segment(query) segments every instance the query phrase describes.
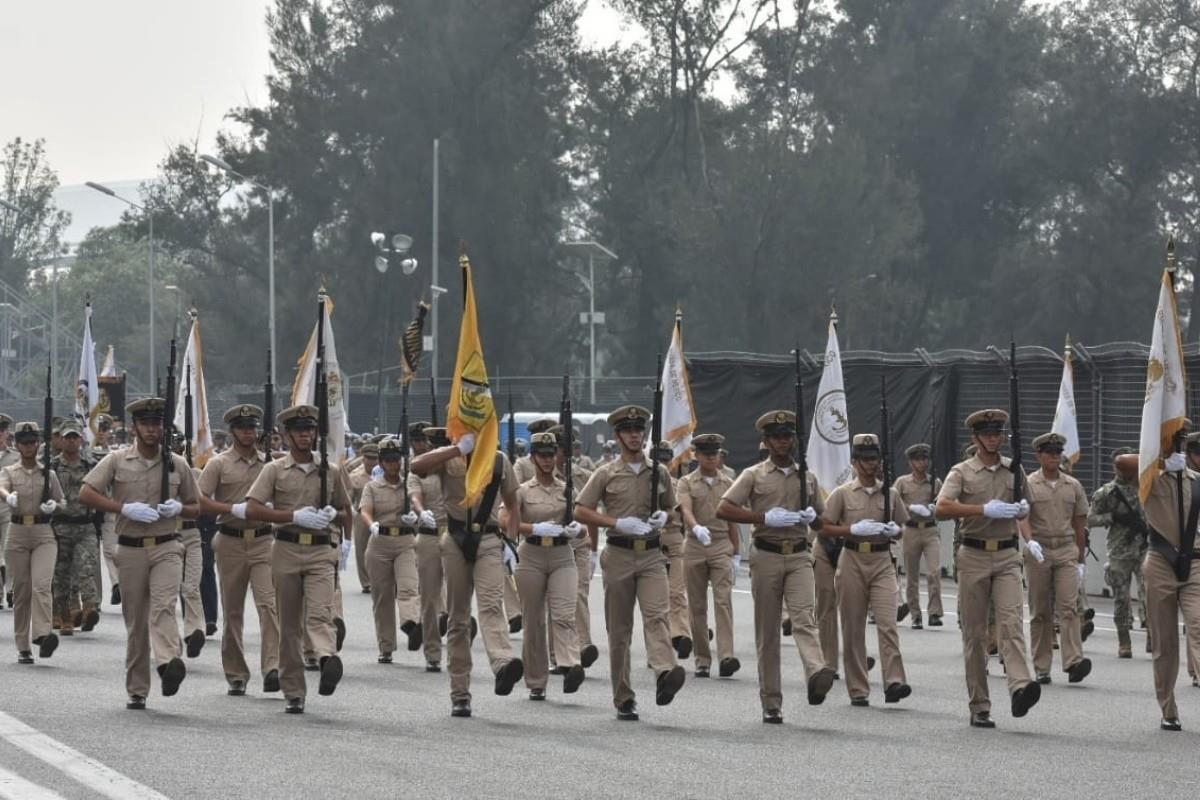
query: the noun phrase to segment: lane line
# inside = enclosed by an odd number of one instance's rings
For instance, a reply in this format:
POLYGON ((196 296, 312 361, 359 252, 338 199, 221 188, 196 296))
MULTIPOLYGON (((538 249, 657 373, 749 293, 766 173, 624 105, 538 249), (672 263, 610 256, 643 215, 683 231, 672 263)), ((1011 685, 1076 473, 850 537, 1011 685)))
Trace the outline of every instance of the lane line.
POLYGON ((40 732, 8 714, 0 712, 0 737, 20 749, 52 766, 100 795, 117 800, 167 800, 166 796, 121 774, 101 763, 40 732))
POLYGON ((0 768, 0 798, 7 800, 66 800, 63 796, 59 794, 27 780, 16 774, 0 768))

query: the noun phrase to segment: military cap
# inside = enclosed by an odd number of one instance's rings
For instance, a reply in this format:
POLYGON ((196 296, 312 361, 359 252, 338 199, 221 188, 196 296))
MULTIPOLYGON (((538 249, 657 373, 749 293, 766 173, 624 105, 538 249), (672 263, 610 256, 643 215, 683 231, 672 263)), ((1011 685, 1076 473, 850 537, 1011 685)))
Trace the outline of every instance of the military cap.
POLYGON ((58 415, 52 417, 52 430, 56 430, 60 428, 65 418, 62 416, 56 416, 58 415))
POLYGON ((556 420, 549 417, 544 417, 530 422, 526 427, 530 434, 545 432, 549 430, 558 423, 556 420))
POLYGON ((300 428, 317 427, 319 411, 316 406, 309 404, 299 404, 282 410, 277 416, 277 421, 283 428, 300 428))
POLYGON ((547 431, 531 434, 530 452, 534 454, 552 454, 556 452, 558 448, 558 441, 556 435, 547 431))
POLYGON ((606 440, 602 447, 602 451, 611 452, 616 448, 616 443, 612 440, 606 440))
POLYGON ((394 437, 390 437, 378 444, 370 444, 363 447, 362 456, 375 455, 382 459, 395 459, 402 458, 403 454, 403 447, 401 441, 394 437))
POLYGON ((906 457, 910 459, 929 458, 931 454, 932 449, 930 445, 926 443, 917 443, 906 448, 905 453, 906 457))
POLYGON ((24 421, 16 424, 14 434, 17 441, 31 441, 39 438, 41 431, 37 422, 33 421, 24 421))
POLYGON ((426 428, 424 432, 432 444, 439 447, 446 446, 450 444, 446 428, 437 426, 431 426, 426 428))
POLYGON ((166 402, 160 397, 150 397, 137 400, 127 405, 126 410, 134 421, 141 419, 154 420, 160 420, 164 417, 166 402))
POLYGON ((224 415, 222 421, 231 426, 255 427, 261 422, 264 412, 260 407, 252 404, 242 404, 231 407, 224 415))
POLYGON ((692 438, 692 444, 697 452, 711 454, 719 453, 724 440, 723 436, 719 434, 701 434, 692 438))
MULTIPOLYGON (((565 448, 566 446, 565 428, 562 424, 557 424, 546 431, 546 432, 554 434, 560 447, 565 448)), ((580 443, 582 435, 581 431, 578 427, 572 426, 572 446, 580 446, 580 443)))
POLYGON ((1066 438, 1060 434, 1053 432, 1042 434, 1034 438, 1032 445, 1034 449, 1039 451, 1044 450, 1051 452, 1056 451, 1061 452, 1066 443, 1066 438))
POLYGON ((430 427, 429 421, 419 421, 409 425, 408 433, 410 440, 418 439, 423 440, 427 439, 426 429, 430 427))
POLYGON ((793 412, 785 410, 777 410, 768 412, 759 417, 755 424, 755 429, 769 436, 787 434, 794 434, 796 430, 796 418, 793 412))
POLYGON ((367 440, 372 443, 378 444, 382 442, 387 438, 391 438, 392 434, 386 432, 382 433, 374 434, 367 440))
POLYGON ((78 420, 71 418, 67 418, 60 426, 59 431, 62 436, 72 435, 83 436, 83 429, 78 420))
POLYGON ((855 457, 879 457, 881 453, 880 439, 877 435, 868 433, 863 433, 854 435, 852 441, 852 455, 855 457))
POLYGON ((114 424, 114 418, 110 415, 106 413, 101 413, 96 418, 98 427, 102 430, 109 428, 114 424))
POLYGON ((1113 450, 1111 454, 1111 460, 1115 461, 1120 457, 1124 455, 1129 455, 1137 453, 1136 449, 1129 447, 1118 447, 1113 450))
POLYGON ((984 409, 972 413, 965 419, 965 426, 976 433, 993 432, 1001 432, 1008 421, 1009 413, 1000 409, 984 409))
POLYGON ((607 419, 608 424, 618 431, 628 428, 645 429, 651 415, 647 409, 636 405, 627 405, 618 408, 610 413, 607 419))
POLYGON ((370 442, 362 445, 359 451, 359 455, 366 457, 370 457, 379 458, 381 454, 382 443, 378 444, 373 442, 370 442))
POLYGON ((0 413, 0 430, 5 430, 13 424, 13 418, 6 414, 0 413))
POLYGON ((660 441, 655 449, 655 453, 657 460, 667 462, 671 461, 674 457, 674 448, 672 444, 665 440, 660 441))

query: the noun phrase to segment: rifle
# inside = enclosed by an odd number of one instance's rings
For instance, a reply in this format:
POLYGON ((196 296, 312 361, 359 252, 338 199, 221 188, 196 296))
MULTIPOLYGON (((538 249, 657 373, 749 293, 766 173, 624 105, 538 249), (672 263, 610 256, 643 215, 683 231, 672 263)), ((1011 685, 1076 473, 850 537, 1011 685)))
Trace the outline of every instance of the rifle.
POLYGON ((274 424, 274 385, 272 381, 270 368, 271 360, 271 347, 267 348, 267 378, 264 384, 263 425, 262 441, 264 453, 270 461, 273 428, 274 424))
POLYGON ((1010 468, 1013 474, 1012 495, 1012 503, 1018 503, 1022 500, 1023 478, 1021 444, 1019 418, 1019 382, 1017 369, 1015 341, 1010 340, 1010 376, 1009 380, 1010 400, 1010 448, 1012 452, 1012 456, 1010 468))
POLYGON ((163 465, 160 488, 161 502, 166 503, 170 498, 170 490, 169 475, 174 469, 171 444, 174 433, 174 417, 176 388, 175 381, 175 373, 177 357, 176 341, 173 337, 170 342, 166 384, 165 403, 162 440, 162 455, 163 465))
MULTIPOLYGON (((400 428, 401 452, 402 465, 401 478, 406 488, 410 467, 410 447, 408 407, 407 409, 409 386, 408 381, 401 381, 401 394, 402 402, 400 428)), ((410 513, 411 503, 409 493, 405 487, 404 496, 404 514, 410 513)))
POLYGON ((191 390, 191 362, 188 363, 186 370, 184 422, 185 428, 185 457, 189 467, 193 466, 193 442, 194 430, 193 407, 193 398, 191 390))
MULTIPOLYGON (((650 513, 652 514, 659 509, 659 468, 658 447, 661 434, 661 421, 663 401, 663 392, 661 380, 662 366, 662 356, 660 352, 657 358, 657 365, 655 375, 656 384, 653 396, 652 410, 651 441, 650 449, 652 465, 650 480, 650 513)), ((567 469, 571 466, 571 453, 567 455, 567 469)))
POLYGON ((320 485, 319 492, 319 507, 323 508, 328 505, 329 496, 328 485, 327 441, 329 429, 328 391, 326 369, 324 332, 326 307, 324 290, 318 296, 317 349, 315 367, 315 401, 318 411, 318 452, 320 459, 318 469, 320 485))
POLYGON ((508 412, 507 431, 508 435, 507 450, 507 455, 510 463, 515 463, 516 458, 515 431, 515 416, 511 388, 508 392, 508 412))
POLYGON ((890 494, 892 483, 891 454, 889 442, 890 435, 889 414, 887 403, 886 377, 881 375, 880 381, 881 391, 881 416, 880 425, 881 447, 882 490, 883 500, 883 523, 891 521, 892 511, 890 494))
POLYGON ((570 382, 569 375, 565 374, 563 378, 563 388, 559 422, 563 429, 564 442, 560 448, 564 454, 564 477, 565 487, 564 491, 565 505, 563 524, 568 526, 573 520, 573 508, 574 498, 572 453, 573 455, 573 415, 570 394, 570 382))
POLYGON ((795 362, 795 388, 794 411, 796 419, 796 437, 798 448, 798 472, 801 481, 800 498, 801 509, 809 508, 808 486, 807 481, 806 428, 804 421, 803 384, 801 373, 800 349, 798 343, 794 351, 795 362))
POLYGON ((430 382, 430 413, 431 425, 434 427, 438 427, 438 421, 437 404, 435 378, 431 375, 430 382))
POLYGON ((42 471, 43 482, 41 500, 42 504, 51 499, 50 479, 52 448, 53 402, 52 389, 52 364, 47 365, 46 391, 43 413, 44 420, 43 437, 44 449, 42 471))
POLYGON ((931 491, 930 505, 935 504, 937 497, 936 484, 937 480, 936 471, 936 460, 934 456, 936 449, 936 439, 937 435, 936 422, 936 407, 931 411, 930 428, 930 452, 929 465, 927 471, 927 475, 930 481, 931 491))

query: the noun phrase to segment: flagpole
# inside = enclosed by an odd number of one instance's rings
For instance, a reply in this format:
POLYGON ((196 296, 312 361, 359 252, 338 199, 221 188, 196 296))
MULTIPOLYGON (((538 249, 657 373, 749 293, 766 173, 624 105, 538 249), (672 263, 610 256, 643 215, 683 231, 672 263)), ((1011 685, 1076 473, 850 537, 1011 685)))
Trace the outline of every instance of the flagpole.
MULTIPOLYGON (((1176 502, 1178 518, 1180 545, 1185 541, 1186 527, 1183 494, 1183 472, 1175 472, 1176 491, 1176 502)), ((1177 266, 1173 236, 1169 238, 1166 250, 1167 263, 1166 267, 1171 283, 1171 301, 1175 303, 1176 275, 1177 266)), ((1173 444, 1177 453, 1184 450, 1183 444, 1185 429, 1181 429, 1181 432, 1176 433, 1173 444)), ((1184 404, 1184 410, 1188 409, 1187 396, 1187 383, 1183 380, 1184 404)))

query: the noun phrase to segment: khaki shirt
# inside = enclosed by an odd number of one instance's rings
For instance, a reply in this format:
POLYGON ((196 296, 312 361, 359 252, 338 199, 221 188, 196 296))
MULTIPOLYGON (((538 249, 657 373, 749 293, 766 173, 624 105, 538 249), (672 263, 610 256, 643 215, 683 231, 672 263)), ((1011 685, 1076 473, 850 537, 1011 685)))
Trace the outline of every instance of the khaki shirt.
POLYGON ((910 505, 927 505, 934 502, 942 486, 942 482, 939 478, 931 488, 928 474, 919 483, 911 473, 899 477, 893 482, 893 487, 899 494, 906 508, 910 505))
POLYGON ((1192 482, 1200 478, 1200 474, 1188 468, 1184 473, 1183 482, 1183 510, 1184 518, 1182 523, 1178 516, 1176 481, 1174 474, 1163 472, 1152 482, 1149 496, 1144 504, 1144 512, 1151 527, 1174 547, 1178 548, 1180 543, 1180 529, 1190 513, 1190 506, 1193 489, 1192 482))
MULTIPOLYGON (((265 464, 247 494, 247 498, 263 503, 271 502, 276 511, 291 511, 306 506, 319 507, 320 481, 315 455, 311 465, 299 465, 290 453, 283 457, 265 464), (310 466, 306 473, 304 466, 310 466)), ((340 512, 349 513, 350 500, 343 474, 337 465, 329 464, 327 480, 330 495, 328 503, 340 512)), ((276 525, 281 530, 299 533, 312 533, 313 531, 290 524, 276 525)), ((332 534, 340 534, 340 528, 336 520, 325 530, 332 534)))
MULTIPOLYGON (((775 506, 794 511, 802 510, 800 506, 801 485, 797 465, 793 462, 787 472, 768 459, 743 471, 721 498, 738 506, 747 507, 754 513, 764 513, 775 506)), ((753 527, 752 535, 773 544, 781 544, 807 538, 809 533, 807 524, 776 529, 764 524, 753 527)), ((824 514, 825 504, 820 495, 815 478, 810 471, 807 476, 807 489, 810 505, 819 516, 824 514)))
POLYGON ((1061 539, 1074 539, 1073 518, 1088 515, 1089 504, 1082 486, 1078 480, 1071 476, 1061 472, 1053 485, 1039 469, 1028 476, 1026 484, 1026 498, 1030 505, 1029 521, 1034 539, 1045 544, 1062 544, 1061 539))
MULTIPOLYGON (((18 451, 13 447, 9 447, 0 452, 0 468, 20 463, 20 457, 18 451)), ((10 521, 12 513, 12 509, 5 503, 0 503, 0 525, 10 521)))
POLYGON ((536 469, 529 454, 517 458, 513 465, 514 470, 518 480, 522 484, 535 477, 536 469))
POLYGON ((728 535, 730 522, 716 517, 716 512, 722 498, 734 484, 733 478, 720 471, 712 478, 704 477, 699 468, 678 480, 676 489, 680 498, 687 496, 691 501, 691 511, 698 523, 708 528, 717 540, 715 534, 728 535))
MULTIPOLYGON (((967 504, 982 505, 993 499, 1011 503, 1013 475, 1009 467, 1010 459, 1004 458, 992 469, 988 469, 976 455, 969 459, 954 465, 951 469, 938 495, 939 501, 943 499, 967 504)), ((1007 539, 1017 535, 1017 522, 1012 519, 992 519, 982 516, 965 518, 960 521, 960 530, 963 537, 978 539, 1007 539)))
MULTIPOLYGON (((255 480, 268 460, 265 455, 257 451, 252 458, 245 458, 231 448, 210 459, 202 471, 198 480, 199 491, 204 495, 218 502, 231 504, 243 502, 255 480)), ((262 526, 259 522, 239 519, 230 513, 218 515, 217 523, 241 530, 262 526)))
MULTIPOLYGON (((99 493, 108 495, 117 503, 141 502, 154 507, 161 502, 161 479, 163 464, 159 454, 149 461, 141 457, 136 445, 108 454, 87 476, 83 482, 99 493)), ((171 454, 174 469, 169 474, 169 495, 187 506, 199 501, 199 490, 193 473, 183 456, 171 454)), ((178 531, 179 519, 161 518, 153 523, 140 523, 129 519, 122 514, 115 514, 117 536, 142 538, 166 535, 178 531)))
POLYGON ((433 513, 439 525, 444 525, 446 520, 446 510, 442 487, 442 478, 439 472, 422 477, 410 472, 407 478, 407 489, 410 495, 420 493, 422 497, 423 507, 433 513))
POLYGON ((536 478, 521 484, 518 489, 518 500, 521 521, 530 523, 547 522, 562 523, 565 517, 566 508, 565 493, 565 482, 555 477, 551 486, 543 486, 536 478))
POLYGON ((365 465, 361 465, 348 473, 350 486, 352 503, 356 508, 360 507, 362 495, 366 486, 373 480, 369 472, 366 472, 365 465))
MULTIPOLYGON (((848 482, 835 488, 827 499, 822 518, 834 524, 847 526, 863 520, 886 522, 883 518, 884 505, 882 487, 879 483, 871 487, 864 487, 856 476, 848 482)), ((908 520, 908 510, 895 486, 891 490, 891 520, 902 526, 908 520)), ((872 537, 851 536, 847 541, 854 543, 865 542, 887 542, 891 540, 885 535, 872 537)))
MULTIPOLYGON (((650 498, 651 464, 649 459, 643 456, 641 470, 635 473, 630 464, 620 459, 601 465, 590 477, 576 499, 577 504, 596 510, 602 503, 606 514, 615 518, 634 517, 644 520, 652 513, 650 498)), ((665 466, 658 464, 659 474, 658 484, 659 500, 658 508, 667 511, 674 509, 677 504, 669 474, 665 466)))
MULTIPOLYGON (((461 522, 473 521, 483 497, 482 493, 476 503, 469 509, 464 506, 466 495, 465 479, 468 468, 466 458, 458 455, 429 474, 440 475, 446 516, 461 522)), ((500 526, 499 512, 504 494, 515 494, 520 485, 512 465, 502 451, 497 451, 497 456, 502 462, 502 474, 500 486, 488 520, 485 524, 500 526)), ((472 457, 479 457, 478 453, 472 457)))
MULTIPOLYGON (((43 514, 39 508, 42 502, 43 474, 40 466, 29 470, 18 463, 0 468, 0 488, 10 492, 16 492, 18 500, 18 507, 14 510, 6 503, 2 504, 18 517, 43 514)), ((57 474, 52 470, 50 474, 50 497, 61 505, 64 499, 62 490, 57 474)))
POLYGON ((399 481, 395 484, 388 482, 384 476, 370 481, 363 487, 358 509, 368 511, 381 526, 398 527, 402 524, 399 518, 404 512, 406 494, 404 482, 399 481))
POLYGON ((573 463, 581 467, 590 472, 596 470, 596 465, 595 461, 586 455, 580 455, 572 458, 573 463))

